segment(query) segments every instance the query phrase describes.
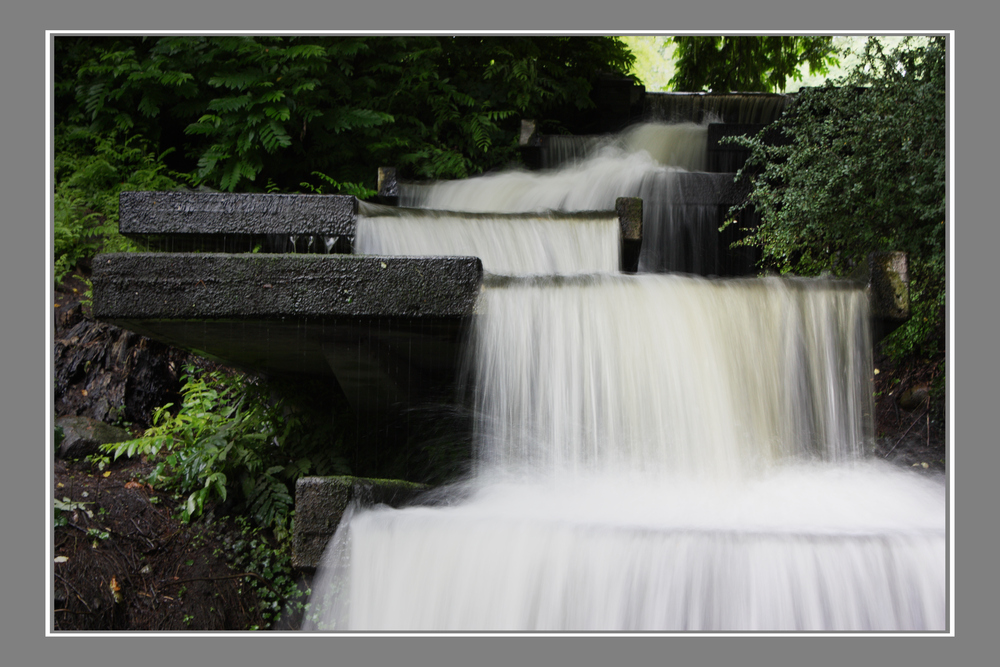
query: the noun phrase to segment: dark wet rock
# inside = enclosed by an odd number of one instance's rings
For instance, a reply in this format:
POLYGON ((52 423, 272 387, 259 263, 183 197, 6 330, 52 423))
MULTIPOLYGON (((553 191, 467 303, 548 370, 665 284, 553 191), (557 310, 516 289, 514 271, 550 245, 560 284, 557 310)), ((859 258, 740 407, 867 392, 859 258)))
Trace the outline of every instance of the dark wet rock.
POLYGON ((73 459, 81 458, 97 452, 100 445, 125 441, 133 437, 128 431, 85 416, 67 416, 57 419, 56 424, 62 428, 63 436, 57 454, 58 458, 73 459))
POLYGON ((179 398, 179 371, 188 358, 187 354, 129 331, 84 317, 80 305, 70 305, 57 317, 54 345, 54 370, 55 410, 57 415, 78 415, 109 423, 123 421, 148 424, 154 409, 179 398))
POLYGON ((900 394, 898 401, 899 406, 905 410, 911 411, 926 405, 929 393, 929 387, 925 384, 921 384, 910 387, 900 394))

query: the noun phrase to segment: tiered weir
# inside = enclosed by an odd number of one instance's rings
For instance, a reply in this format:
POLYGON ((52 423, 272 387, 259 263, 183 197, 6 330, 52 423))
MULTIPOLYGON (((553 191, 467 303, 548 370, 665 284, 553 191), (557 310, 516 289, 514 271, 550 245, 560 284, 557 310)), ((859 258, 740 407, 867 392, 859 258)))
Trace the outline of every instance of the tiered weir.
POLYGON ((855 284, 784 279, 719 281, 685 276, 589 274, 572 277, 486 277, 466 366, 476 415, 476 468, 471 479, 438 493, 434 507, 358 510, 345 514, 315 581, 307 628, 322 630, 443 631, 942 630, 945 623, 944 486, 940 482, 863 459, 871 434, 871 347, 866 294, 855 284))
MULTIPOLYGON (((868 296, 856 284, 774 279, 715 280, 673 275, 616 276, 580 269, 585 275, 485 278, 466 368, 476 416, 476 474, 444 494, 443 506, 348 512, 329 548, 314 593, 308 628, 333 630, 850 631, 944 630, 946 622, 943 480, 915 476, 865 459, 872 432, 871 343, 868 296)), ((399 201, 455 211, 599 208, 609 192, 636 194, 637 183, 656 182, 660 194, 671 170, 637 155, 602 155, 555 172, 503 174, 431 186, 400 184, 399 201)), ((639 269, 654 272, 678 269, 647 251, 654 225, 647 215, 639 269)), ((683 252, 686 272, 719 273, 683 252)), ((684 235, 670 230, 668 248, 684 235)))
MULTIPOLYGON (((498 251, 495 259, 257 255, 213 255, 104 257, 95 266, 95 308, 100 316, 161 335, 171 320, 188 331, 172 340, 198 350, 226 351, 236 340, 256 338, 262 349, 239 358, 244 365, 269 364, 277 356, 310 356, 298 369, 333 368, 338 378, 367 378, 365 340, 401 352, 411 345, 377 335, 382 314, 427 324, 447 322, 448 336, 429 336, 435 350, 458 350, 466 327, 476 326, 464 367, 476 415, 476 473, 467 483, 438 492, 439 506, 348 512, 316 583, 307 627, 340 630, 940 630, 945 625, 944 504, 941 480, 909 476, 862 460, 870 434, 870 329, 862 286, 812 281, 720 281, 678 276, 617 276, 604 259, 568 258, 565 236, 525 266, 502 263, 530 242, 484 241, 498 251), (295 325, 295 335, 268 339, 284 322, 295 325), (341 340, 327 334, 366 321, 341 340), (265 323, 246 336, 246 325, 257 317, 265 323), (306 331, 319 322, 319 344, 306 331)), ((208 198, 211 206, 148 193, 144 207, 239 220, 280 220, 294 229, 251 226, 263 250, 272 233, 319 239, 362 236, 358 231, 302 226, 273 199, 208 198)), ((441 213, 401 221, 421 228, 396 253, 424 253, 410 244, 435 243, 427 217, 454 227, 456 215, 441 213)), ((494 228, 510 221, 487 212, 475 222, 494 228)), ((198 242, 215 244, 241 232, 228 228, 198 242)), ((375 218, 406 218, 407 212, 373 210, 375 218)), ((383 253, 391 237, 373 241, 370 252, 383 253)))

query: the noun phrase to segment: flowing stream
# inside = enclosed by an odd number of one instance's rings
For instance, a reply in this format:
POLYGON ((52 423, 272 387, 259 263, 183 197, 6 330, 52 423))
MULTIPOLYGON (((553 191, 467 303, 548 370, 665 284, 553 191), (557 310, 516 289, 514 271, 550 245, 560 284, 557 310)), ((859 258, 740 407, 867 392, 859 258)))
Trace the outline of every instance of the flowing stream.
MULTIPOLYGON (((399 509, 353 509, 343 518, 314 583, 305 629, 473 631, 865 631, 944 630, 946 622, 945 487, 943 478, 911 473, 865 457, 872 438, 872 353, 867 296, 853 283, 799 279, 713 279, 677 274, 617 275, 617 226, 605 216, 453 214, 370 208, 356 240, 365 253, 478 254, 488 271, 466 356, 465 377, 476 415, 474 469, 469 478, 437 492, 436 503, 399 509), (593 245, 614 249, 612 255, 588 250, 593 245)), ((444 210, 600 210, 630 177, 626 169, 667 170, 644 152, 595 158, 538 176, 519 172, 443 185, 422 203, 444 210)))

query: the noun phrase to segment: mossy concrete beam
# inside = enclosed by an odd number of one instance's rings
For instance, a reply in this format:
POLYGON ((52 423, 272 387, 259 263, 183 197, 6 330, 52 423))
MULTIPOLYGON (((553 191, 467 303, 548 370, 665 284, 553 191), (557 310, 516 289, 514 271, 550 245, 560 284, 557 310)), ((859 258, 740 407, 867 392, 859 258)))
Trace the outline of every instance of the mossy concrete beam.
POLYGON ((369 507, 380 504, 398 507, 415 501, 429 486, 398 480, 373 479, 348 476, 301 477, 296 483, 292 562, 294 568, 311 572, 320 565, 324 552, 347 509, 353 504, 362 507, 369 507))

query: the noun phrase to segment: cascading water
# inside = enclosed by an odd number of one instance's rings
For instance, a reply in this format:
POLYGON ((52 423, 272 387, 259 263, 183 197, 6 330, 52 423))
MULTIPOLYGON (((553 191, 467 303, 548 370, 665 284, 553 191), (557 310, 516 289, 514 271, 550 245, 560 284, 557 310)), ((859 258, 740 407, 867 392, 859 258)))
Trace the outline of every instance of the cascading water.
MULTIPOLYGON (((677 275, 614 275, 614 268, 598 268, 564 240, 540 241, 549 250, 486 276, 468 351, 466 373, 476 417, 474 469, 469 479, 441 491, 432 505, 349 511, 324 556, 304 625, 306 629, 407 631, 412 630, 859 631, 943 630, 946 624, 945 499, 943 478, 912 474, 864 457, 872 432, 871 344, 867 298, 856 286, 826 280, 764 279, 717 280, 677 275)), ((565 235, 561 226, 473 216, 466 223, 452 216, 368 209, 372 229, 357 232, 367 252, 496 253, 484 266, 503 266, 505 256, 527 255, 524 232, 565 235)), ((527 173, 465 183, 441 208, 496 207, 521 187, 535 197, 577 197, 530 185, 527 173)), ((584 198, 605 181, 627 180, 621 168, 650 158, 631 155, 579 187, 584 198)), ((549 183, 587 177, 578 165, 539 177, 549 183)), ((583 232, 590 223, 584 218, 566 221, 583 232)), ((589 199, 578 208, 601 208, 589 199)))
POLYGON ((680 93, 647 93, 646 102, 648 114, 672 122, 691 121, 698 123, 714 120, 720 122, 742 124, 764 124, 772 122, 784 111, 792 97, 787 95, 751 93, 702 94, 680 93))
POLYGON ((691 171, 704 171, 706 164, 707 126, 693 123, 643 123, 629 128, 620 134, 608 137, 592 136, 547 136, 542 153, 542 166, 546 168, 559 167, 580 161, 608 148, 618 148, 628 153, 646 151, 652 159, 663 165, 668 165, 691 171))
POLYGON ((716 182, 701 172, 706 162, 706 127, 687 123, 680 124, 646 123, 629 129, 619 135, 601 142, 589 140, 579 152, 586 159, 568 160, 561 169, 541 172, 509 171, 466 180, 442 182, 431 185, 400 184, 400 206, 471 212, 525 212, 609 210, 614 208, 616 197, 642 197, 644 237, 639 259, 639 272, 681 272, 708 275, 724 273, 718 257, 719 227, 722 209, 713 191, 716 182))
POLYGON ((474 214, 402 209, 361 203, 354 247, 358 254, 478 256, 487 272, 502 274, 562 274, 582 271, 613 272, 619 265, 619 223, 615 213, 563 214, 549 212, 532 215, 474 214))

